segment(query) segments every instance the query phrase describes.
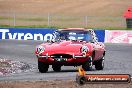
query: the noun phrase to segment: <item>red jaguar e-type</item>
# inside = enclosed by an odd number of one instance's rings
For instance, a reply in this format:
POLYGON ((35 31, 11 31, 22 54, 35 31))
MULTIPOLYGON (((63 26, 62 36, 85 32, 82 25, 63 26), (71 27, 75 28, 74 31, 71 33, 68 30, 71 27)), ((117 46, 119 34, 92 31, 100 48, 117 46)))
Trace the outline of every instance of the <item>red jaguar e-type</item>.
POLYGON ((36 47, 36 49, 35 53, 38 59, 38 66, 39 72, 44 73, 48 71, 49 65, 52 65, 53 70, 56 71, 61 71, 61 66, 78 66, 82 65, 82 68, 87 71, 92 70, 92 66, 95 65, 95 68, 98 70, 103 70, 104 66, 105 48, 104 44, 100 42, 98 42, 96 35, 92 29, 74 28, 69 28, 65 29, 58 29, 58 31, 54 32, 53 35, 53 39, 50 41, 48 41, 36 47))

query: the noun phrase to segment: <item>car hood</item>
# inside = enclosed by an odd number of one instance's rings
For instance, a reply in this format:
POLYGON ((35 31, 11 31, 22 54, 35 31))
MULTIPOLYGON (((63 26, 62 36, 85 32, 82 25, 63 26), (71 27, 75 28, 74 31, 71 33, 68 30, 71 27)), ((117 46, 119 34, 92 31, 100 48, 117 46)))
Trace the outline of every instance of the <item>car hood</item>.
POLYGON ((79 55, 81 52, 80 51, 81 47, 85 44, 84 42, 72 41, 61 41, 63 42, 49 43, 44 43, 40 45, 44 46, 45 50, 42 54, 44 54, 48 53, 49 55, 54 54, 71 54, 72 56, 73 52, 75 55, 75 53, 79 55))

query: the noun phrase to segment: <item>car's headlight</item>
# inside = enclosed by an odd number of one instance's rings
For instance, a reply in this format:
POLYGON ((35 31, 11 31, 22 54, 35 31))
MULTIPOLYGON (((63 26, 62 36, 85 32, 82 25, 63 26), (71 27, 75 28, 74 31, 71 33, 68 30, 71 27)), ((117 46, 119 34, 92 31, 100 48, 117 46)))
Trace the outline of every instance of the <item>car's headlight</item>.
POLYGON ((81 52, 84 53, 88 52, 89 50, 89 48, 85 45, 84 44, 81 48, 81 52))
POLYGON ((37 47, 37 51, 40 55, 40 53, 44 52, 45 48, 43 46, 39 46, 37 47))

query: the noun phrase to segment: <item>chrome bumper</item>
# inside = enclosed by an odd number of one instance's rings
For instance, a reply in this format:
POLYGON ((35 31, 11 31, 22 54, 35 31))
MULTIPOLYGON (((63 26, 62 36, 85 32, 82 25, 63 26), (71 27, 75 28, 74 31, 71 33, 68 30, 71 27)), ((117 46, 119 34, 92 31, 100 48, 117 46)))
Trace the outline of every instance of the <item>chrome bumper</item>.
MULTIPOLYGON (((39 58, 47 58, 45 59, 51 58, 55 58, 55 56, 49 56, 48 53, 45 55, 41 56, 38 54, 39 55, 35 55, 39 58)), ((86 55, 82 55, 78 56, 73 54, 72 57, 72 58, 76 59, 77 58, 86 58, 87 56, 86 55)), ((61 55, 60 58, 62 58, 61 55)))

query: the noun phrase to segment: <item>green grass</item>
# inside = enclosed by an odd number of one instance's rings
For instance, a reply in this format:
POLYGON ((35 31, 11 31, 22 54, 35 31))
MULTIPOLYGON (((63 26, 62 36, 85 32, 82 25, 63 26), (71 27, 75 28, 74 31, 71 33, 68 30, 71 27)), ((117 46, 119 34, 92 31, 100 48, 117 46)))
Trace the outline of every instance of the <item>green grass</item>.
MULTIPOLYGON (((58 28, 58 29, 63 27, 54 26, 40 25, 34 25, 24 26, 20 25, 18 26, 4 25, 0 25, 0 28, 58 28)), ((132 28, 121 28, 117 27, 119 28, 115 27, 111 27, 103 28, 98 28, 94 27, 92 28, 91 26, 90 28, 86 28, 88 29, 93 28, 91 29, 96 29, 109 30, 132 30, 132 28)))
MULTIPOLYGON (((46 17, 32 17, 28 18, 14 18, 16 19, 14 20, 22 21, 47 21, 49 19, 46 17)), ((75 21, 79 19, 76 17, 67 17, 63 18, 59 17, 53 17, 49 18, 55 21, 75 21)), ((0 20, 13 20, 15 19, 11 17, 8 17, 0 16, 0 20)))
POLYGON ((47 21, 49 19, 45 18, 18 18, 15 20, 27 21, 47 21))
MULTIPOLYGON (((26 21, 47 21, 49 19, 45 18, 42 18, 38 17, 34 18, 36 17, 32 18, 15 18, 15 20, 26 21)), ((0 20, 14 20, 14 18, 10 17, 6 17, 2 16, 1 15, 0 20)))
POLYGON ((115 27, 109 27, 107 28, 103 28, 106 30, 132 30, 132 28, 127 28, 115 27))
POLYGON ((0 20, 15 20, 13 18, 9 17, 0 17, 0 20))
POLYGON ((35 25, 23 26, 24 25, 17 26, 5 25, 0 25, 0 28, 58 28, 60 27, 53 26, 41 25, 35 25))
POLYGON ((132 28, 126 28, 114 27, 106 27, 100 28, 96 27, 98 28, 94 27, 90 29, 96 29, 109 30, 132 30, 132 28))

